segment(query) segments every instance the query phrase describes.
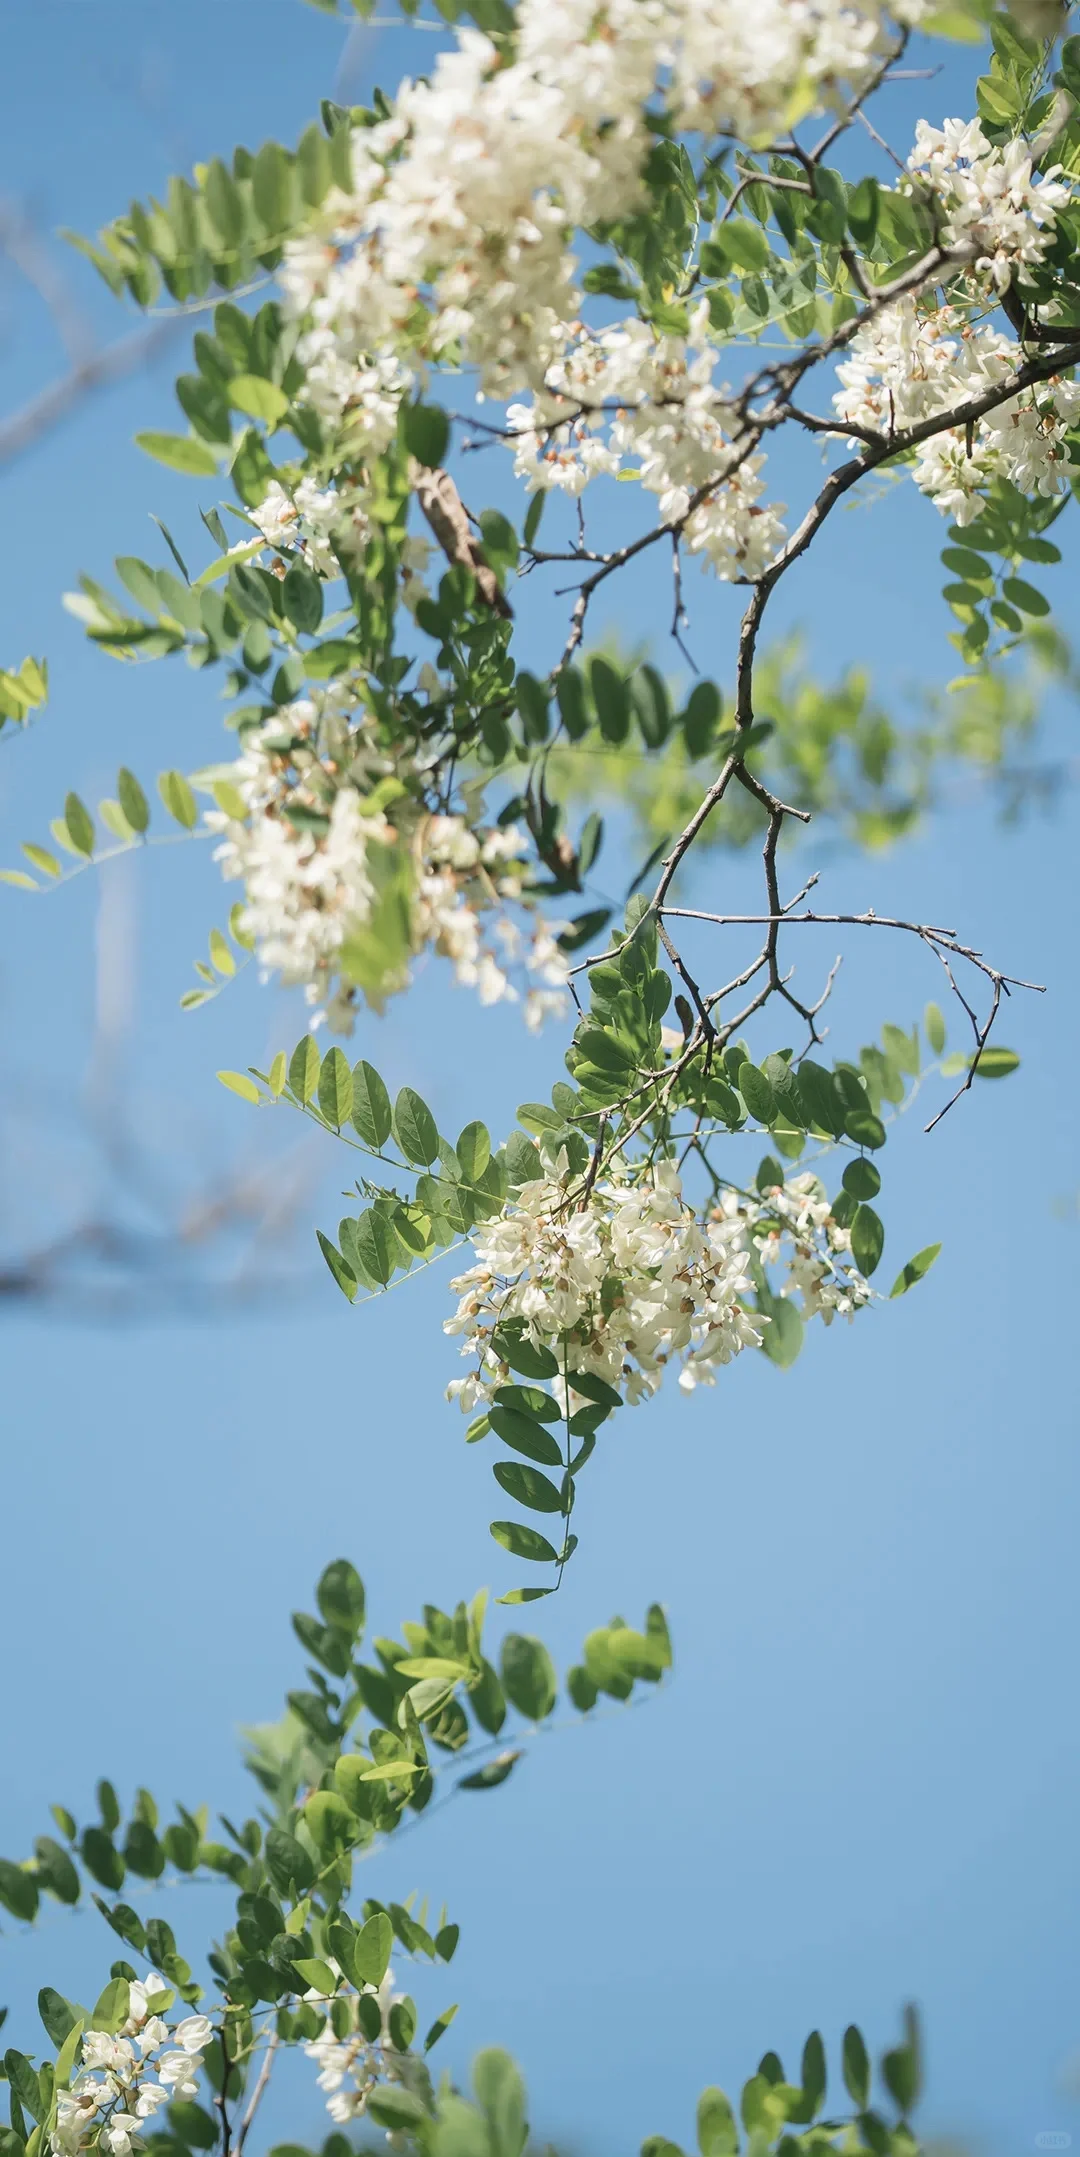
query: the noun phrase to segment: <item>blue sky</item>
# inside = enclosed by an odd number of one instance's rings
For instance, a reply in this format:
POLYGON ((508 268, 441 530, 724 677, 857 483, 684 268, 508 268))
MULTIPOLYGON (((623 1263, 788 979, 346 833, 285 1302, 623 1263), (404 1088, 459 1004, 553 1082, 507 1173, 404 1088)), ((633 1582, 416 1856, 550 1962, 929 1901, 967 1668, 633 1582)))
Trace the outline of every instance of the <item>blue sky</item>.
MULTIPOLYGON (((498 1796, 461 1800, 371 1867, 371 1892, 444 1896, 464 1935, 448 1984, 422 1992, 421 2007, 463 2003, 445 2055, 457 2068, 484 2041, 511 2045, 529 2076, 538 2131, 582 2152, 630 2147, 661 2127, 686 2142, 698 2088, 741 2081, 768 2045, 791 2057, 815 2023, 834 2041, 853 2016, 880 2047, 906 1998, 922 2004, 930 2053, 926 2130, 966 2135, 996 2157, 1030 2148, 1041 2131, 1080 2131, 1060 2075, 1080 2035, 1077 2007, 1075 1226, 1054 1202, 1076 1192, 1073 799, 1064 793, 1046 819, 1003 833, 985 799, 963 799, 891 857, 828 859, 826 902, 950 922, 1049 993, 1014 1004, 1006 1027, 1025 1064, 1008 1086, 982 1086, 928 1139, 915 1115, 889 1149, 886 1274, 939 1236, 945 1253, 919 1294, 813 1339, 792 1375, 747 1356, 714 1390, 624 1416, 581 1486, 582 1551, 542 1629, 564 1663, 592 1624, 663 1598, 677 1642, 674 1682, 643 1711, 546 1735, 498 1796)), ((347 1552, 365 1574, 376 1629, 505 1577, 488 1536, 490 1469, 441 1395, 456 1362, 441 1334, 447 1271, 435 1268, 375 1309, 347 1310, 304 1233, 290 1286, 248 1314, 101 1328, 11 1307, 0 1316, 4 1414, 0 1675, 7 1738, 0 1850, 20 1856, 57 1798, 86 1818, 96 1775, 230 1811, 243 1803, 235 1726, 271 1716, 302 1665, 287 1622, 328 1557, 347 1552)), ((293 0, 41 0, 6 16, 2 188, 52 228, 92 228, 191 159, 300 131, 337 79, 352 96, 419 66, 430 47, 391 30, 353 41, 293 0)), ((56 814, 69 785, 96 801, 125 761, 144 774, 221 754, 214 686, 178 668, 122 669, 88 649, 58 599, 79 572, 152 547, 152 508, 198 551, 193 491, 133 448, 135 429, 174 425, 170 378, 185 364, 183 334, 164 361, 96 401, 3 474, 2 656, 50 655, 54 700, 37 730, 0 754, 2 859, 56 814)), ((118 1068, 98 1078, 121 1124, 147 1123, 173 1173, 255 1164, 294 1137, 223 1096, 212 1075, 296 1038, 296 1002, 245 980, 199 1015, 176 1009, 222 899, 206 849, 155 854, 113 891, 137 944, 137 1021, 118 1068)), ((3 1235, 43 1229, 83 1196, 93 1171, 77 1142, 92 1017, 99 880, 90 875, 45 902, 6 892, 0 960, 0 1086, 21 1108, 0 1139, 3 1235)), ((801 624, 821 671, 865 661, 889 694, 954 671, 938 589, 936 512, 907 489, 841 515, 776 606, 776 629, 801 624)), ((413 998, 363 1027, 358 1051, 426 1094, 449 1130, 479 1113, 498 1131, 559 1072, 560 1043, 545 1042, 542 1073, 513 1013, 485 1013, 431 972, 413 998)), ((0 1974, 12 2041, 33 2044, 38 1985, 92 1997, 113 1951, 96 1918, 52 1912, 35 1936, 4 1920, 0 1974)), ((923 954, 870 935, 852 944, 831 1012, 837 1052, 938 991, 923 954)), ((63 364, 45 311, 9 276, 0 289, 0 409, 10 411, 63 364)), ((698 661, 729 680, 734 597, 692 580, 689 593, 698 661)), ((669 597, 646 568, 595 625, 663 641, 669 597)), ((285 2078, 266 2141, 323 2133, 318 2096, 304 2070, 285 2078)), ((955 57, 942 80, 893 92, 900 142, 922 97, 931 117, 970 106, 955 57)), ((212 1888, 162 1896, 182 1946, 225 1918, 212 1888)), ((309 1217, 333 1221, 343 1165, 315 1148, 309 1217)), ((747 893, 747 866, 715 859, 695 887, 729 904, 747 893)), ((76 265, 72 289, 103 337, 123 326, 114 305, 76 265)), ((555 610, 543 606, 529 654, 546 664, 555 610)), ((795 459, 781 475, 794 503, 813 472, 795 459)), ((1051 714, 1050 740, 1068 753, 1071 712, 1051 714)), ((835 956, 823 931, 802 978, 835 956)))

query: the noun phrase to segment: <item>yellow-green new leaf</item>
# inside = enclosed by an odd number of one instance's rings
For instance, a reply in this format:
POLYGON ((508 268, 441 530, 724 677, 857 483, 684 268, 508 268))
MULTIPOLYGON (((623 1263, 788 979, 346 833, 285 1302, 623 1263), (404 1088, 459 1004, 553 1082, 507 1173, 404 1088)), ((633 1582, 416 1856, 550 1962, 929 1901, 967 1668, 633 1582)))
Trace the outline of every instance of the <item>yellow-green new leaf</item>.
POLYGON ((125 815, 119 802, 111 798, 103 798, 98 805, 98 812, 104 825, 117 839, 126 844, 133 844, 137 836, 125 815))
POLYGON ((278 386, 258 376, 244 374, 233 378, 229 385, 229 400, 236 409, 274 429, 289 409, 289 398, 278 386))
POLYGON ((260 1090, 256 1083, 245 1074, 233 1071, 223 1070, 217 1073, 218 1080, 228 1089, 246 1101, 258 1104, 261 1098, 260 1090))
POLYGON ((187 779, 179 771, 172 770, 161 773, 158 780, 158 790, 162 801, 169 814, 186 830, 192 829, 197 821, 198 810, 193 792, 187 779))
POLYGON ((157 461, 171 468, 193 476, 209 477, 216 476, 217 460, 205 444, 191 437, 151 431, 135 434, 135 444, 157 461))
POLYGON ((61 864, 51 852, 33 843, 25 842, 22 846, 22 851, 32 865, 51 877, 59 877, 62 873, 61 864))
POLYGON ((890 1292, 890 1300, 903 1294, 925 1276, 935 1262, 942 1248, 940 1242, 924 1248, 918 1253, 904 1266, 890 1292))
POLYGON ((238 564, 246 562, 266 546, 266 542, 261 535, 250 543, 223 554, 213 560, 194 580, 193 589, 197 591, 205 588, 226 575, 238 564))
POLYGON ((231 977, 236 974, 236 962, 221 931, 212 929, 209 936, 209 948, 211 961, 215 969, 226 978, 231 977))

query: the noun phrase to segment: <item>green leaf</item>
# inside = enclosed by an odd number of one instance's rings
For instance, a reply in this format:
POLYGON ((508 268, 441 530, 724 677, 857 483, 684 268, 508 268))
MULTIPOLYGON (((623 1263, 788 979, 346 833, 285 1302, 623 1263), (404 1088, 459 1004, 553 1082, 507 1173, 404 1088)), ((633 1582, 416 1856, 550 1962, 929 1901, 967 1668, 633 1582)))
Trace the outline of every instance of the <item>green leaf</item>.
POLYGON ((564 1509, 564 1502, 558 1487, 536 1469, 524 1466, 519 1463, 499 1461, 494 1464, 493 1473, 500 1486, 517 1502, 532 1510, 548 1513, 561 1513, 564 1509))
POLYGON ((117 793, 121 809, 127 822, 133 831, 140 835, 146 831, 150 818, 149 806, 142 788, 132 772, 125 767, 121 767, 117 779, 117 793))
POLYGON ((375 2123, 390 2132, 414 2133, 418 2127, 429 2120, 429 2116, 418 2098, 405 2088, 390 2084, 382 2084, 373 2089, 367 2099, 366 2110, 375 2123))
POLYGON ((247 416, 265 424, 273 431, 289 409, 289 398, 279 386, 256 375, 242 374, 231 379, 228 388, 229 403, 247 416))
POLYGON ((290 1059, 288 1071, 289 1086, 296 1097, 305 1104, 311 1101, 316 1091, 321 1065, 321 1059, 317 1044, 311 1035, 307 1035, 295 1048, 290 1059))
POLYGON ((512 1521, 493 1521, 488 1528, 492 1538, 512 1555, 535 1563, 557 1563, 558 1555, 551 1543, 538 1532, 525 1524, 512 1521))
POLYGON ((335 1993, 338 1981, 327 1963, 318 1958, 302 1958, 293 1962, 291 1966, 303 1981, 305 1986, 314 1988, 327 1997, 331 1997, 335 1993))
MULTIPOLYGON (((492 1406, 489 1412, 490 1426, 503 1441, 532 1461, 555 1467, 562 1466, 562 1457, 559 1444, 550 1432, 535 1418, 506 1407, 492 1406)), ((508 1488, 504 1478, 500 1476, 499 1480, 508 1488)))
POLYGON ((316 1230, 317 1239, 325 1261, 337 1284, 350 1302, 354 1300, 359 1289, 355 1274, 336 1247, 320 1230, 316 1230))
POLYGON ((500 2049, 492 2048, 478 2053, 473 2062, 472 2073, 474 2092, 491 2128, 493 2157, 521 2157, 528 2133, 525 2117, 525 2091, 519 2072, 510 2056, 500 2049))
POLYGON ((392 1225, 385 1215, 371 1208, 361 1214, 356 1224, 355 1235, 357 1254, 367 1273, 382 1287, 387 1285, 398 1264, 398 1248, 392 1225))
POLYGON ((732 265, 744 271, 753 272, 762 270, 768 261, 770 249, 767 239, 759 226, 746 218, 734 217, 715 227, 710 240, 702 247, 702 263, 707 275, 725 274, 732 265))
POLYGON ((3 2063, 7 2078, 15 2097, 23 2108, 39 2123, 45 2118, 47 2109, 43 2097, 39 2078, 28 2058, 12 2047, 5 2053, 3 2063))
POLYGON ((429 1168, 438 1156, 439 1142, 437 1127, 429 1108, 414 1090, 406 1086, 399 1091, 394 1106, 394 1133, 407 1160, 429 1168))
POLYGON ((851 1228, 852 1252, 860 1271, 868 1277, 875 1271, 882 1255, 885 1238, 884 1226, 876 1212, 868 1204, 859 1204, 851 1228))
POLYGON ((350 1641, 355 1641, 364 1630, 366 1604, 364 1585, 356 1569, 349 1560, 341 1558, 331 1562, 324 1570, 316 1587, 316 1601, 323 1620, 333 1630, 347 1636, 350 1641))
POLYGON ((360 1060, 352 1071, 352 1103, 351 1116, 354 1127, 365 1144, 377 1150, 381 1149, 391 1134, 392 1116, 388 1092, 378 1072, 366 1061, 360 1060))
POLYGON ((906 1263, 896 1280, 890 1293, 890 1298, 894 1298, 905 1293, 926 1275, 935 1262, 942 1248, 941 1242, 925 1247, 906 1263))
POLYGON ((847 1163, 842 1179, 843 1189, 857 1200, 869 1200, 877 1195, 881 1187, 881 1178, 875 1164, 863 1158, 859 1158, 847 1163))
POLYGON ((95 843, 95 833, 93 821, 78 795, 70 791, 65 800, 64 819, 69 840, 73 849, 87 858, 93 857, 95 843))
POLYGON ((1002 589, 1005 598, 1027 615, 1039 617, 1049 615, 1050 603, 1043 594, 1025 580, 1011 576, 1004 579, 1002 589))
POLYGON ((810 1123, 818 1126, 835 1137, 840 1137, 845 1129, 846 1112, 832 1073, 811 1061, 805 1061, 798 1067, 797 1084, 805 1115, 810 1123))
POLYGON ((491 1145, 489 1133, 482 1122, 474 1121, 464 1128, 454 1146, 464 1182, 474 1185, 483 1174, 491 1157, 491 1145))
POLYGON ((557 1681, 552 1661, 544 1644, 538 1638, 510 1633, 503 1640, 500 1663, 500 1672, 503 1688, 512 1705, 523 1715, 538 1723, 552 1711, 557 1695, 557 1681))
POLYGON ((605 1381, 591 1373, 570 1372, 568 1382, 571 1390, 592 1402, 610 1411, 623 1406, 622 1396, 605 1381))
POLYGON ((285 237, 293 215, 293 194, 290 158, 280 145, 269 140, 259 148, 251 168, 252 193, 255 209, 268 234, 277 240, 285 237))
POLYGON ((851 2025, 845 2030, 842 2049, 842 2066, 844 2083, 852 2100, 860 2110, 864 2110, 869 2100, 870 2084, 870 2065, 865 2043, 857 2026, 851 2025))
POLYGON ((449 2027, 454 2019, 458 2010, 456 2003, 440 2014, 432 2024, 428 2031, 424 2041, 424 2053, 429 2052, 449 2027))
POLYGON ((7 1859, 0 1859, 0 1901, 13 1916, 30 1922, 36 1915, 39 1897, 37 1884, 32 1875, 7 1859))
POLYGON ((494 1406, 514 1411, 517 1415, 531 1418, 543 1423, 560 1422, 563 1418, 563 1412, 558 1403, 550 1394, 536 1387, 507 1384, 498 1388, 493 1397, 494 1406))
POLYGON ((628 684, 609 662, 597 655, 589 663, 589 684, 596 709, 601 733, 606 741, 615 744, 625 741, 629 728, 631 707, 628 684))
POLYGON ((525 737, 528 742, 539 743, 546 741, 549 731, 549 691, 529 672, 523 670, 518 673, 514 686, 517 709, 523 721, 525 737))
POLYGON ((744 1062, 739 1069, 737 1083, 750 1114, 767 1126, 775 1120, 777 1113, 776 1097, 773 1088, 763 1073, 750 1062, 744 1062))
POLYGON ((495 1352, 510 1368, 526 1378, 543 1379, 558 1376, 560 1367, 554 1354, 542 1345, 535 1344, 513 1326, 507 1325, 496 1329, 491 1342, 495 1352))
POLYGON ((762 1345, 764 1353, 780 1370, 790 1368, 800 1353, 803 1341, 804 1325, 801 1314, 791 1299, 777 1296, 768 1297, 763 1314, 769 1321, 763 1330, 762 1345))
POLYGON ((293 563, 287 571, 282 584, 282 595, 286 614, 297 630, 307 634, 316 633, 322 621, 324 588, 322 580, 303 563, 293 563))
POLYGON ((1015 1050, 1002 1046, 990 1045, 983 1049, 982 1053, 974 1067, 974 1076, 985 1078, 1001 1078, 1010 1074, 1020 1067, 1021 1058, 1015 1050))
POLYGON ((130 2011, 130 1987, 128 1981, 121 1977, 116 1977, 103 1989, 91 2013, 91 2028, 115 2034, 127 2019, 130 2011))
POLYGON ((429 468, 441 466, 449 446, 450 426, 446 413, 439 407, 418 403, 404 407, 402 418, 402 431, 406 447, 422 466, 429 468))
POLYGON ((857 1144, 874 1149, 880 1148, 886 1141, 886 1130, 881 1120, 868 1109, 855 1109, 846 1115, 844 1127, 847 1135, 857 1144))
POLYGON ((183 774, 175 770, 162 772, 158 779, 158 792, 167 811, 184 829, 191 830, 197 822, 198 810, 191 786, 183 774))
POLYGON ((68 1853, 51 1837, 43 1836, 35 1839, 34 1851, 40 1885, 70 1907, 78 1902, 80 1891, 79 1875, 68 1853))
POLYGON ((216 458, 204 443, 189 436, 181 436, 160 432, 139 432, 134 437, 136 445, 157 461, 171 468, 194 476, 211 477, 216 475, 218 467, 216 458))
POLYGON ((353 1092, 352 1077, 347 1059, 340 1047, 334 1046, 328 1052, 322 1063, 318 1086, 318 1101, 323 1114, 328 1122, 340 1129, 351 1117, 353 1092))
POLYGON ((702 2157, 737 2157, 739 2146, 738 2128, 728 2099, 719 2088, 709 2087, 702 2092, 697 2105, 697 2144, 702 2157))
POLYGON ((544 1176, 544 1166, 537 1148, 525 1134, 516 1130, 510 1133, 505 1148, 505 1161, 508 1186, 517 1188, 527 1183, 538 1180, 544 1176))
POLYGON ((354 1968, 359 1982, 380 1986, 388 1967, 393 1945, 393 1930, 390 1918, 381 1911, 369 1918, 354 1937, 352 1947, 354 1968))

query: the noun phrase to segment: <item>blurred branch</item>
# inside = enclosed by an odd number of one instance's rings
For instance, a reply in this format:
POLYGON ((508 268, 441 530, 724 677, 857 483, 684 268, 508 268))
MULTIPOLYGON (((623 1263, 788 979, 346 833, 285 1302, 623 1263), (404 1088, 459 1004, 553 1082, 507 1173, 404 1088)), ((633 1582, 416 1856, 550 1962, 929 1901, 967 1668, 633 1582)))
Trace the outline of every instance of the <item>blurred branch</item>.
POLYGON ((63 422, 95 392, 150 366, 182 326, 172 320, 159 321, 103 346, 96 345, 91 328, 81 313, 69 279, 54 261, 33 221, 17 202, 0 198, 0 253, 43 301, 69 362, 68 369, 0 422, 0 467, 13 461, 63 422))
POLYGON ((140 1137, 139 1099, 125 1083, 126 1039, 134 1026, 135 912, 126 878, 104 877, 98 917, 96 1013, 82 1087, 73 1088, 65 1075, 55 1090, 37 1074, 24 1088, 8 1080, 0 1104, 0 1307, 33 1307, 45 1314, 117 1322, 180 1317, 232 1317, 284 1294, 294 1299, 305 1273, 298 1227, 311 1216, 314 1156, 307 1144, 252 1164, 214 1167, 200 1132, 184 1143, 178 1107, 154 1096, 146 1144, 140 1137), (167 1151, 160 1146, 163 1121, 172 1135, 167 1151), (56 1225, 40 1226, 51 1213, 56 1225))

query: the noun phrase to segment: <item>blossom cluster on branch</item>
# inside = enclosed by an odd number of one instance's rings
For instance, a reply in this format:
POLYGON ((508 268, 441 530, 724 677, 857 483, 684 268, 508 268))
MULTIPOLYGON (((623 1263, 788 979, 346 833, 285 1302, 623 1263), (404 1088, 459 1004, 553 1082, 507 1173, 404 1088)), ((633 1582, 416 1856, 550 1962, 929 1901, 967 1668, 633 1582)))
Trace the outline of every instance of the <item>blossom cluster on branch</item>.
POLYGON ((852 1316, 871 1291, 850 1260, 850 1234, 836 1222, 819 1179, 806 1172, 757 1201, 745 1193, 724 1189, 702 1219, 686 1201, 677 1164, 667 1159, 633 1170, 614 1165, 585 1191, 562 1155, 550 1173, 523 1186, 516 1200, 472 1233, 477 1262, 450 1285, 461 1301, 443 1331, 462 1336, 462 1354, 476 1359, 476 1369, 447 1388, 466 1413, 491 1400, 510 1375, 495 1337, 508 1321, 523 1320, 529 1341, 555 1355, 560 1371, 589 1373, 636 1403, 656 1393, 669 1362, 678 1363, 681 1390, 715 1382, 716 1372, 748 1346, 760 1347, 768 1316, 750 1306, 755 1270, 784 1258, 790 1272, 782 1293, 801 1296, 803 1316, 852 1316))
POLYGON ((56 2118, 49 2142, 54 2157, 81 2157, 81 2153, 97 2147, 111 2157, 128 2157, 141 2148, 155 2116, 165 2104, 196 2097, 205 2048, 211 2037, 211 2021, 204 2015, 187 2016, 171 2029, 155 2010, 157 2003, 168 2004, 174 1995, 164 1978, 152 1971, 143 1981, 130 1983, 129 2014, 118 2034, 90 2029, 81 2040, 82 2070, 67 2089, 58 2093, 56 2118))
POLYGON ((350 689, 340 683, 318 688, 247 731, 242 758, 224 769, 224 806, 206 812, 206 825, 222 837, 218 853, 224 876, 245 883, 239 927, 254 943, 264 970, 299 986, 338 1032, 352 1029, 356 984, 340 975, 352 943, 371 924, 391 883, 396 889, 405 926, 397 951, 391 936, 366 993, 375 1007, 408 984, 410 956, 426 947, 450 960, 458 983, 476 989, 482 1004, 521 1000, 530 1030, 567 1010, 567 964, 551 924, 524 899, 526 836, 515 826, 472 827, 462 816, 429 812, 417 758, 403 749, 385 749, 370 717, 356 710, 350 689))

